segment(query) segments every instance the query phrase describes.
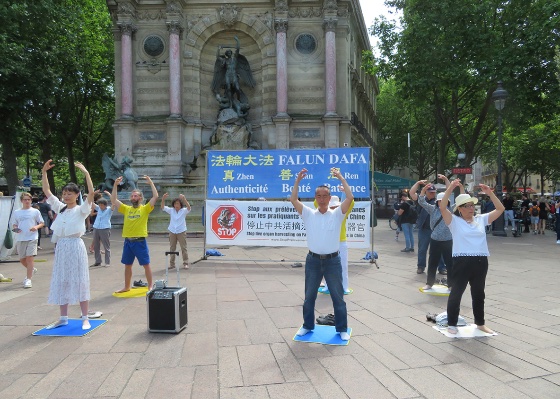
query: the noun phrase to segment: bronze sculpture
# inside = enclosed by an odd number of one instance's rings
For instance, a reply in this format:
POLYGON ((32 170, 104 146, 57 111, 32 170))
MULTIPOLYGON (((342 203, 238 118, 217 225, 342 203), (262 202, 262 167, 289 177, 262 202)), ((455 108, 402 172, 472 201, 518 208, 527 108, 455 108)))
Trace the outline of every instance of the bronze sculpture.
POLYGON ((236 42, 235 53, 227 46, 218 46, 214 69, 214 73, 211 88, 217 99, 220 105, 220 110, 231 108, 235 111, 240 118, 245 118, 250 107, 248 99, 240 86, 240 81, 253 88, 256 84, 247 58, 240 53, 240 46, 238 36, 233 37, 236 42), (219 51, 224 48, 228 48, 222 56, 219 51), (220 93, 223 89, 223 95, 220 93))

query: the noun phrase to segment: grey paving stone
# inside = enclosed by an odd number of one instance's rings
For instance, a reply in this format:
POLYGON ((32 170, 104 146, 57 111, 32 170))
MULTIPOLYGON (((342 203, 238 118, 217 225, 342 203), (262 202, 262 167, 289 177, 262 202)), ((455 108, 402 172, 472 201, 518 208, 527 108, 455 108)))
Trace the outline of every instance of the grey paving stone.
POLYGON ((99 397, 118 397, 135 371, 138 364, 142 356, 140 353, 124 353, 121 358, 101 385, 94 396, 99 397))
POLYGON ((284 284, 277 280, 273 274, 265 276, 272 280, 250 280, 250 276, 246 276, 247 280, 250 281, 251 288, 257 293, 282 292, 290 292, 289 288, 284 284))
POLYGON ((551 373, 546 370, 530 363, 530 362, 511 355, 498 349, 492 348, 484 343, 477 340, 464 340, 468 342, 456 342, 452 344, 460 347, 464 350, 482 359, 483 360, 507 371, 522 379, 544 376, 551 373))
POLYGON ((301 326, 302 322, 302 305, 298 306, 289 307, 271 308, 267 308, 266 311, 277 328, 280 329, 289 327, 293 327, 295 328, 301 326))
POLYGON ((495 398, 499 397, 510 398, 527 398, 527 396, 515 388, 517 382, 504 386, 501 382, 492 376, 474 368, 473 366, 461 363, 457 363, 439 366, 435 366, 434 369, 455 382, 479 398, 495 398))
POLYGON ((129 399, 146 398, 157 370, 155 369, 143 369, 139 370, 135 370, 126 384, 122 393, 118 399, 129 399))
POLYGON ((425 398, 444 399, 452 397, 464 399, 475 399, 477 397, 459 385, 460 381, 455 381, 438 372, 431 367, 423 367, 419 368, 413 368, 404 370, 400 370, 396 372, 402 379, 412 386, 425 398))
POLYGON ((242 373, 244 385, 253 385, 276 384, 284 382, 282 374, 270 347, 268 344, 259 344, 261 345, 238 346, 237 351, 242 373))
POLYGON ((367 397, 384 398, 393 398, 392 393, 384 386, 355 359, 351 356, 338 356, 319 359, 321 363, 349 398, 363 398, 367 397))
POLYGON ((302 398, 311 399, 320 398, 317 392, 311 383, 303 382, 289 383, 270 385, 266 386, 271 399, 292 399, 297 397, 302 398))
POLYGON ((259 300, 265 308, 276 307, 297 306, 302 304, 301 299, 295 295, 291 294, 291 290, 288 293, 284 292, 260 292, 256 294, 259 300))
POLYGON ((216 399, 219 397, 218 376, 217 366, 198 366, 195 370, 195 376, 192 389, 191 399, 216 399))
POLYGON ((284 342, 283 338, 274 324, 268 317, 263 319, 246 319, 245 322, 246 327, 252 344, 273 343, 284 342))
POLYGON ((69 355, 76 351, 82 343, 78 340, 70 340, 58 338, 36 337, 36 339, 44 339, 48 341, 48 345, 32 354, 20 363, 17 367, 13 368, 11 372, 18 373, 37 373, 41 374, 50 372, 52 370, 69 355))
POLYGON ((151 381, 145 397, 148 398, 171 398, 176 396, 178 392, 182 392, 183 397, 190 397, 194 379, 195 369, 191 367, 172 367, 170 368, 158 368, 155 372, 151 381))
POLYGON ((50 372, 42 377, 37 383, 26 392, 25 398, 36 399, 49 397, 62 382, 69 378, 69 377, 80 364, 85 361, 87 355, 70 355, 54 369, 50 372))
POLYGON ((300 359, 300 363, 304 371, 315 389, 321 398, 326 399, 334 399, 349 398, 330 373, 327 370, 320 362, 319 359, 300 359))
POLYGON ((217 296, 212 294, 194 294, 189 291, 187 301, 188 312, 209 311, 217 311, 217 296))
POLYGON ((233 346, 229 347, 220 347, 219 352, 218 375, 220 388, 237 387, 242 387, 244 384, 239 359, 237 353, 237 348, 233 346))
MULTIPOLYGON (((147 368, 177 367, 181 359, 181 351, 177 348, 182 348, 187 337, 187 334, 152 333, 153 337, 147 350, 145 351, 143 356, 137 367, 138 369, 147 368)), ((146 334, 150 334, 147 331, 146 334)))
POLYGON ((219 320, 235 320, 251 318, 262 318, 267 317, 267 313, 261 302, 254 300, 242 300, 234 302, 218 302, 218 314, 219 320))
POLYGON ((235 388, 221 387, 220 390, 220 398, 235 399, 270 399, 266 386, 251 386, 249 387, 233 387, 235 388))
POLYGON ((247 345, 251 344, 251 339, 244 320, 226 320, 218 322, 218 346, 228 346, 247 345))
POLYGON ((378 344, 374 336, 361 336, 352 338, 353 344, 354 342, 391 370, 396 370, 408 368, 407 364, 378 344))
POLYGON ((25 397, 28 390, 36 384, 44 376, 41 374, 22 374, 24 375, 19 375, 17 379, 11 384, 7 387, 1 391, 2 399, 14 399, 18 398, 25 397))
POLYGON ((197 333, 187 334, 182 350, 179 366, 217 365, 218 361, 218 355, 217 334, 214 332, 209 332, 207 333, 197 333))
POLYGON ((103 382, 122 358, 122 354, 116 353, 114 354, 91 354, 87 356, 85 360, 78 365, 66 379, 64 379, 51 395, 53 397, 70 398, 91 397, 98 390, 103 382), (92 378, 92 371, 95 370, 95 378, 92 378))
POLYGON ((307 381, 308 379, 297 360, 294 356, 289 347, 289 346, 284 343, 277 343, 275 344, 271 344, 270 347, 281 371, 285 381, 290 382, 307 381))

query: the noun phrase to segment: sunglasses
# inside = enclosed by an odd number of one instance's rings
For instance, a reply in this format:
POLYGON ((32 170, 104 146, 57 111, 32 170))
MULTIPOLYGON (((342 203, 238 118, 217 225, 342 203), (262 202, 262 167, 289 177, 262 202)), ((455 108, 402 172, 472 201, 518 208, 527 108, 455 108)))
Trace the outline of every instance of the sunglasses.
POLYGON ((459 206, 462 208, 474 208, 475 206, 475 205, 471 203, 472 204, 467 204, 459 206))

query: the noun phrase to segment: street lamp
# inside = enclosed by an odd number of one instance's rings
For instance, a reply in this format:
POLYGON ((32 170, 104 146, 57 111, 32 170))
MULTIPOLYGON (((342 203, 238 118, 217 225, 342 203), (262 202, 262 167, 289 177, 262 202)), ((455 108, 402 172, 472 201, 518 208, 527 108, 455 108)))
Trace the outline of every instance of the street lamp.
MULTIPOLYGON (((492 94, 492 99, 498 112, 498 143, 497 166, 496 191, 496 195, 500 201, 503 201, 502 194, 502 190, 503 186, 502 181, 502 111, 505 105, 508 94, 506 90, 502 86, 502 81, 499 81, 496 89, 492 94)), ((504 237, 508 235, 504 229, 504 216, 503 212, 495 222, 492 235, 504 237)))
MULTIPOLYGON (((464 164, 466 158, 466 154, 461 152, 457 154, 457 158, 459 163, 459 167, 462 169, 465 165, 464 164)), ((462 184, 465 185, 465 182, 466 176, 464 173, 460 173, 459 175, 458 173, 458 178, 460 179, 462 184)))

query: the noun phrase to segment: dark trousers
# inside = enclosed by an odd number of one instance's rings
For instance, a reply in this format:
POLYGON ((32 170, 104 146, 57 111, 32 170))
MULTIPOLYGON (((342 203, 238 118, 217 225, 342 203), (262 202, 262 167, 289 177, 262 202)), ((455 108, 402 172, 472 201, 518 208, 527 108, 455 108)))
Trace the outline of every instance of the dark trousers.
POLYGON ((479 326, 485 324, 484 315, 485 285, 485 281, 488 269, 488 258, 485 256, 461 256, 453 258, 453 284, 447 305, 448 323, 449 326, 456 326, 460 310, 460 305, 462 296, 469 283, 471 287, 472 306, 475 324, 479 326))
POLYGON ((453 269, 452 246, 453 240, 444 241, 430 240, 427 280, 427 285, 433 286, 435 282, 436 272, 441 261, 442 257, 447 269, 447 283, 449 287, 453 287, 453 269))
POLYGON ((558 213, 556 213, 555 216, 556 220, 555 222, 556 226, 557 240, 560 240, 560 214, 558 213))

